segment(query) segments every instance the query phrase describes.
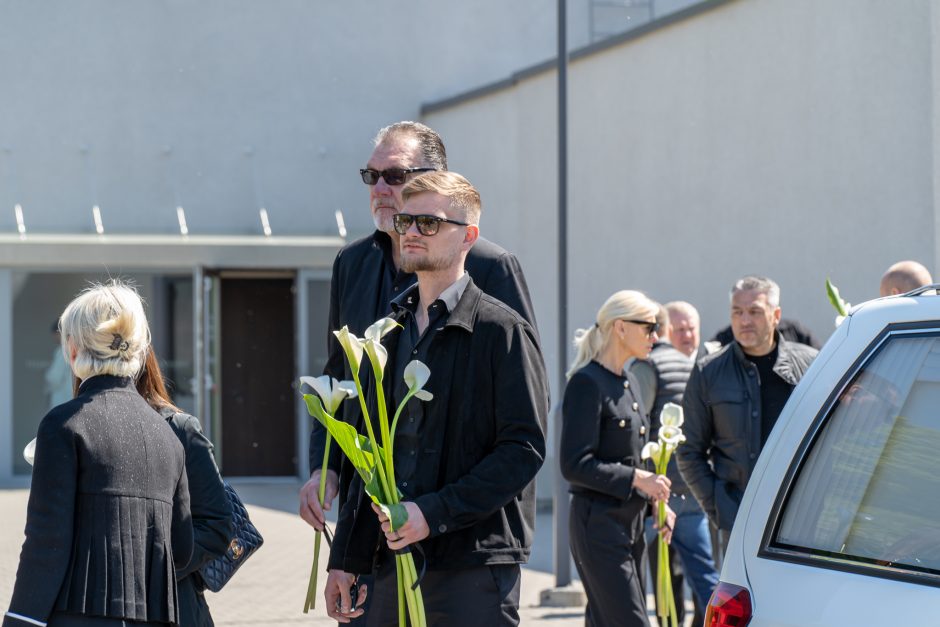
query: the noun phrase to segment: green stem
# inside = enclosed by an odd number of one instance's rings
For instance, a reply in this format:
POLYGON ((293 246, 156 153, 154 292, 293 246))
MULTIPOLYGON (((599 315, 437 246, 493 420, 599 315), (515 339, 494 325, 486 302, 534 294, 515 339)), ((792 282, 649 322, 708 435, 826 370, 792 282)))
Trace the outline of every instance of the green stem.
POLYGON ((400 415, 409 399, 413 396, 413 392, 410 390, 399 405, 392 420, 390 435, 393 442, 394 442, 395 434, 397 427, 397 425, 400 415))
POLYGON ((322 534, 319 530, 315 532, 315 546, 314 557, 311 570, 310 578, 308 582, 308 586, 303 613, 308 613, 310 609, 315 609, 316 587, 318 568, 318 560, 322 534))
POLYGON ((399 627, 407 627, 404 585, 402 562, 396 556, 396 576, 399 583, 398 588, 398 607, 399 627))
MULTIPOLYGON (((316 594, 318 573, 318 560, 322 534, 318 529, 315 536, 315 552, 310 577, 308 583, 307 595, 305 600, 304 613, 308 613, 309 609, 315 609, 316 594)), ((329 451, 332 440, 331 434, 327 431, 319 484, 318 489, 318 499, 321 509, 325 501, 326 478, 328 467, 329 451)))
POLYGON ((363 394, 361 383, 359 378, 358 371, 352 370, 353 377, 357 390, 364 421, 366 426, 368 436, 374 445, 376 443, 375 454, 379 461, 376 464, 377 471, 379 476, 380 486, 386 496, 390 493, 389 486, 385 473, 385 469, 378 452, 377 444, 379 441, 375 436, 370 417, 363 394))
POLYGON ((391 505, 399 502, 393 462, 393 444, 391 440, 388 419, 387 407, 382 383, 383 375, 377 364, 372 363, 373 371, 377 389, 377 402, 379 418, 379 428, 386 459, 381 460, 385 465, 386 476, 388 477, 390 491, 385 492, 391 505))

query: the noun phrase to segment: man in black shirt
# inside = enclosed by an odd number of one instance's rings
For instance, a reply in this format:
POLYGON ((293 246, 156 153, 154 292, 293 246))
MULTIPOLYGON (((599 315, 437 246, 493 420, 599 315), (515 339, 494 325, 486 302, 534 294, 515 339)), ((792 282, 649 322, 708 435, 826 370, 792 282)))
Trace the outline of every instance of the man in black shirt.
POLYGON ((702 358, 693 367, 683 398, 686 442, 676 450, 678 469, 702 507, 725 541, 732 527, 745 488, 758 456, 790 394, 818 352, 814 348, 786 340, 778 331, 781 313, 779 288, 775 282, 765 277, 747 276, 737 282, 731 290, 731 326, 735 340, 717 352, 702 358))

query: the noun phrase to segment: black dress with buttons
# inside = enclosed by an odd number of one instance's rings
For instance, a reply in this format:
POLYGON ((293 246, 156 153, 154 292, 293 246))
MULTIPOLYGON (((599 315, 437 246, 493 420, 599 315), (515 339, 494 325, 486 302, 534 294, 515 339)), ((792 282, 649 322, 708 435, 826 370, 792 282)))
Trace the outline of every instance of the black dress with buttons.
POLYGON ((563 423, 559 457, 562 473, 569 482, 572 495, 569 530, 571 551, 588 599, 584 623, 589 626, 648 626, 641 564, 645 546, 643 520, 647 510, 647 499, 632 486, 635 469, 644 465, 640 458, 642 448, 649 439, 649 421, 630 376, 613 373, 593 360, 571 376, 565 390, 562 413, 563 423))

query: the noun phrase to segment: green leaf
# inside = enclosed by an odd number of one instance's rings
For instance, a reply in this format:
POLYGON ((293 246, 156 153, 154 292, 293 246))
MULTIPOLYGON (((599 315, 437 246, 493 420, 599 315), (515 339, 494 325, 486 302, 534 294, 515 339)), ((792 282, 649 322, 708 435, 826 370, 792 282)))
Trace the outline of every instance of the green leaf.
POLYGON ((378 504, 383 512, 389 519, 392 531, 399 529, 407 522, 408 516, 407 511, 403 504, 399 503, 390 505, 378 504))
POLYGON ((374 448, 368 438, 359 434, 356 429, 347 423, 335 419, 324 411, 322 404, 318 396, 313 394, 305 394, 304 398, 310 415, 316 418, 327 430, 366 483, 371 479, 376 465, 375 450, 377 449, 380 456, 385 454, 378 446, 374 448))
POLYGON ((826 280, 826 290, 830 302, 840 316, 845 316, 849 314, 846 307, 846 302, 840 295, 838 288, 833 284, 828 277, 826 280))

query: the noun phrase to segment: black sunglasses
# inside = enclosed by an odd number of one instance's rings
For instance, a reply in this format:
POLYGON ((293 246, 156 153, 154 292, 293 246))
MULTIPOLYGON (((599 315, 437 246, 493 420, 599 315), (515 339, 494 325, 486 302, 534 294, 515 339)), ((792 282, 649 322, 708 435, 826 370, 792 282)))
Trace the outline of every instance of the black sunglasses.
POLYGON ((423 235, 428 236, 432 236, 437 233, 442 222, 463 226, 468 226, 468 223, 458 221, 431 215, 415 215, 400 213, 393 215, 393 223, 395 231, 401 235, 405 235, 408 231, 413 223, 417 224, 418 231, 423 235))
POLYGON ((634 320, 624 319, 625 322, 629 322, 635 324, 645 326, 647 329, 646 333, 648 338, 654 334, 654 333, 658 333, 660 329, 659 323, 639 320, 634 320))
POLYGON ((434 171, 435 168, 422 167, 420 168, 390 168, 380 171, 370 168, 359 169, 361 176, 364 183, 371 186, 377 184, 379 178, 383 178, 388 185, 401 185, 405 183, 407 175, 412 173, 434 171))

